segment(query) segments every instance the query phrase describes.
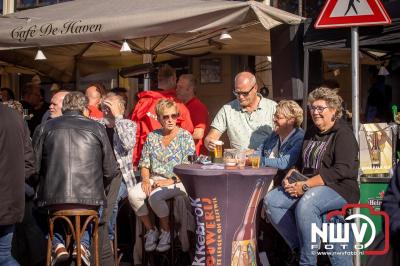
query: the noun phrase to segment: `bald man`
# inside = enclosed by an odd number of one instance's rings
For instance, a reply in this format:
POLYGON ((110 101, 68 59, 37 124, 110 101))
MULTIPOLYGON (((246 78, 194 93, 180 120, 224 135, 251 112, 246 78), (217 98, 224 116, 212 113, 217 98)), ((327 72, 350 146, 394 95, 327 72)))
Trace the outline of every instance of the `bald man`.
POLYGON ((60 91, 56 93, 55 93, 52 98, 50 102, 49 110, 50 112, 50 118, 54 118, 58 117, 62 115, 62 111, 61 111, 64 98, 69 92, 67 91, 60 91))
POLYGON ((224 105, 217 114, 212 122, 210 131, 205 139, 205 147, 210 151, 215 150, 215 141, 219 139, 226 130, 230 143, 230 147, 236 149, 257 149, 272 132, 273 124, 273 116, 275 112, 276 106, 275 102, 264 97, 258 92, 258 88, 255 76, 249 72, 241 72, 235 76, 235 88, 232 93, 236 96, 236 99, 224 105))
POLYGON ((102 85, 98 84, 93 84, 86 89, 85 94, 88 99, 88 103, 89 117, 94 120, 98 121, 102 119, 104 115, 100 109, 100 105, 101 101, 102 98, 105 93, 105 91, 102 85))

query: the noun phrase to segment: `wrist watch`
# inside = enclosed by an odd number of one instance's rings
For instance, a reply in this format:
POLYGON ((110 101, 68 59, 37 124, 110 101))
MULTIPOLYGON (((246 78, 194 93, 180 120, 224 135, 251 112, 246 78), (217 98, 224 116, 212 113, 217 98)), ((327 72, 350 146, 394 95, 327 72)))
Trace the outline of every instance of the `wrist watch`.
POLYGON ((304 182, 302 186, 303 193, 304 192, 305 192, 309 190, 310 188, 310 186, 306 183, 304 182))
POLYGON ((171 178, 174 182, 175 185, 177 182, 177 177, 176 176, 172 176, 171 178))

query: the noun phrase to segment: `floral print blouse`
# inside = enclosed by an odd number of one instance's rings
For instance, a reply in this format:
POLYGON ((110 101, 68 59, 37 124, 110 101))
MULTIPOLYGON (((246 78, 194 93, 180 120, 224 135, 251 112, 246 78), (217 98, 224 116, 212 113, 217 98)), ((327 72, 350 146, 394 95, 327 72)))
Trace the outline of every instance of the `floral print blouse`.
POLYGON ((139 168, 144 167, 150 169, 151 176, 160 176, 168 178, 174 177, 173 169, 176 165, 188 163, 188 155, 195 154, 195 145, 191 134, 187 131, 181 128, 180 127, 178 132, 174 139, 170 142, 168 146, 164 147, 163 148, 162 141, 163 136, 160 128, 148 134, 146 141, 143 148, 141 158, 139 164, 139 168))

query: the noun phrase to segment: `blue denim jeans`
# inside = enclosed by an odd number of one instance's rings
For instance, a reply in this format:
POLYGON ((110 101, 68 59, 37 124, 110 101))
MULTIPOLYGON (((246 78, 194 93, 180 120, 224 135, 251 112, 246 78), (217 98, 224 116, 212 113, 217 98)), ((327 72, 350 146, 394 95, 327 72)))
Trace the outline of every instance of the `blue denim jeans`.
MULTIPOLYGON (((81 245, 85 246, 86 249, 89 249, 91 245, 92 234, 93 232, 94 227, 94 223, 92 222, 90 223, 89 223, 82 237, 81 241, 81 245)), ((62 243, 61 244, 65 245, 64 234, 57 230, 56 231, 56 226, 54 229, 54 237, 52 241, 52 247, 55 248, 58 244, 62 243)), ((99 211, 99 221, 101 218, 103 208, 100 208, 99 211)))
POLYGON ((127 187, 124 181, 122 181, 120 186, 116 202, 114 203, 113 208, 108 224, 108 231, 110 240, 113 240, 114 238, 114 226, 116 222, 119 209, 119 202, 128 196, 128 194, 127 187))
POLYGON ((14 225, 0 225, 0 265, 3 266, 17 266, 21 265, 12 257, 11 251, 14 228, 14 225))
MULTIPOLYGON (((267 194, 264 199, 267 214, 272 224, 282 236, 292 250, 296 249, 300 249, 300 265, 317 265, 317 253, 318 249, 312 248, 311 245, 320 245, 320 240, 317 236, 317 243, 311 243, 311 224, 315 223, 320 229, 322 225, 322 215, 330 211, 340 209, 347 201, 335 191, 327 186, 319 186, 311 188, 301 198, 294 198, 284 191, 283 187, 280 186, 267 194)), ((330 254, 330 259, 333 266, 338 265, 343 266, 352 265, 353 256, 349 255, 334 255, 330 254)), ((338 242, 331 251, 344 251, 338 242)), ((353 250, 350 242, 346 250, 347 251, 353 250)))

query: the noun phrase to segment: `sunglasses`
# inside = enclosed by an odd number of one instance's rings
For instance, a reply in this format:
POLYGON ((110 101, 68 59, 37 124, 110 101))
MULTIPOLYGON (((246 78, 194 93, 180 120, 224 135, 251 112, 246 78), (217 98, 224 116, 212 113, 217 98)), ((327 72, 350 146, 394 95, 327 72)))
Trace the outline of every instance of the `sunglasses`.
POLYGON ((327 108, 329 107, 326 106, 310 106, 309 109, 310 107, 310 112, 313 113, 316 111, 319 113, 321 113, 327 108))
POLYGON ((171 119, 176 120, 177 119, 179 115, 177 114, 172 114, 170 115, 163 115, 162 118, 163 120, 167 120, 171 118, 171 119))
POLYGON ((233 94, 237 97, 239 97, 241 95, 245 97, 247 97, 254 88, 256 84, 254 84, 251 88, 251 89, 246 92, 240 92, 233 90, 233 94))

